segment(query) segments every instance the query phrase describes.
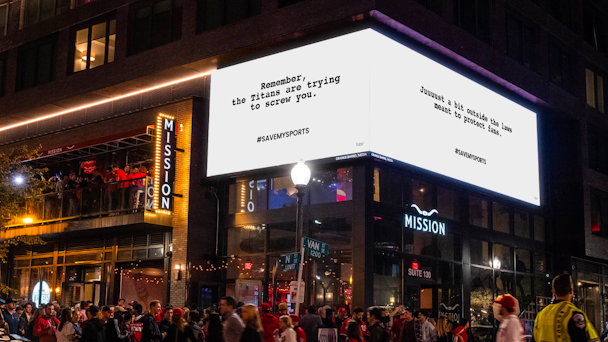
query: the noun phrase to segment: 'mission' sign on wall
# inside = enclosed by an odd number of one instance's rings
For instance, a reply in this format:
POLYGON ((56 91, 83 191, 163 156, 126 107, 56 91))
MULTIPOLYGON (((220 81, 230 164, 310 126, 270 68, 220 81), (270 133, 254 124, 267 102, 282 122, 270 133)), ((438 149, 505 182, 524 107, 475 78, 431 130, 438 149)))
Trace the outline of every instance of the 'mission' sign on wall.
POLYGON ((159 114, 156 126, 156 161, 154 183, 154 208, 157 212, 166 213, 173 211, 173 202, 175 171, 175 129, 176 123, 174 117, 164 114, 159 114))
POLYGON ((357 32, 221 69, 212 73, 210 107, 208 164, 207 175, 213 176, 294 163, 297 159, 311 160, 372 152, 399 161, 536 205, 540 205, 537 129, 537 118, 535 113, 417 52, 371 29, 357 32))

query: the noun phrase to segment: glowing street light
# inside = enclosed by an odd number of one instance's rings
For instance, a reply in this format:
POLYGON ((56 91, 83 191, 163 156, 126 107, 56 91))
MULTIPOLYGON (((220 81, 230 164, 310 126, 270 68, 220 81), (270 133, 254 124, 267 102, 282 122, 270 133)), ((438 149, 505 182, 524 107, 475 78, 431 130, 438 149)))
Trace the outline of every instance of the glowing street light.
POLYGON ((13 179, 13 180, 16 186, 17 185, 22 185, 24 182, 25 181, 23 176, 21 175, 16 175, 13 179))

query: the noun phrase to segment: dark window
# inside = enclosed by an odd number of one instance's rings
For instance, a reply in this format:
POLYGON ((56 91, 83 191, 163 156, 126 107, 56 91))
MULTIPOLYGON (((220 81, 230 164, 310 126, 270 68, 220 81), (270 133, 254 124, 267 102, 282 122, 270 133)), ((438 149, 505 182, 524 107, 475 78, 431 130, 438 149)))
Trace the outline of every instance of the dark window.
POLYGON ((523 22, 522 20, 515 16, 511 15, 507 15, 507 55, 526 67, 526 68, 534 70, 534 56, 535 34, 535 30, 533 26, 523 22))
POLYGON ((485 228, 488 228, 488 219, 489 215, 488 210, 488 201, 471 196, 469 198, 469 223, 472 225, 485 228))
POLYGON ((494 202, 492 206, 493 228, 494 230, 509 234, 510 232, 510 208, 504 205, 494 202))
POLYGON ((595 8, 594 8, 587 3, 585 3, 584 10, 584 37, 585 41, 601 52, 606 52, 606 34, 604 24, 606 20, 606 16, 595 8))
POLYGON ((568 91, 572 91, 572 58, 570 54, 566 52, 561 48, 553 44, 550 44, 549 49, 549 58, 550 80, 553 83, 568 91))
POLYGON ((3 96, 4 94, 5 85, 6 71, 6 57, 4 57, 0 56, 0 96, 3 96))
MULTIPOLYGON (((261 14, 261 0, 198 0, 198 16, 197 20, 198 24, 198 32, 202 32, 208 30, 239 21, 261 14)), ((281 7, 281 0, 279 0, 279 7, 281 7)), ((295 3, 300 1, 291 1, 295 3)))
POLYGON ((491 253, 489 247, 489 242, 473 239, 469 239, 470 247, 470 260, 472 264, 487 266, 492 266, 491 259, 491 253))
POLYGON ((591 188, 591 226, 592 234, 599 236, 608 237, 608 194, 602 191, 591 188))
POLYGON ((25 7, 25 26, 31 25, 47 19, 59 14, 61 11, 62 0, 27 0, 25 7))
POLYGON ((605 113, 605 105, 606 91, 604 86, 603 81, 605 77, 604 73, 597 70, 593 68, 585 68, 586 88, 586 101, 588 105, 596 109, 602 113, 605 113))
POLYGON ((301 2, 305 0, 278 0, 278 8, 280 8, 295 4, 301 2))
POLYGON ((8 22, 9 8, 9 4, 7 3, 5 4, 1 4, 0 7, 0 37, 5 36, 8 32, 8 22))
POLYGON ((440 0, 416 0, 416 2, 417 2, 423 6, 436 13, 437 14, 441 15, 442 10, 442 6, 441 5, 442 1, 440 0))
POLYGON ((588 142, 589 164, 589 168, 602 173, 608 174, 608 134, 592 126, 588 126, 588 142))
POLYGON ((570 0, 551 0, 547 2, 547 10, 550 15, 557 20, 571 29, 573 25, 572 18, 570 14, 571 11, 570 0))
POLYGON ((454 12, 456 25, 484 42, 489 43, 490 41, 490 1, 486 0, 454 0, 454 12))
POLYGON ((71 53, 73 53, 73 72, 76 72, 94 68, 114 61, 115 53, 116 31, 116 20, 113 18, 109 18, 102 21, 98 20, 92 23, 81 26, 73 30, 72 37, 74 49, 71 53))
POLYGON ((374 201, 398 206, 402 206, 403 178, 399 173, 384 168, 374 167, 374 201))
POLYGON ((56 36, 51 36, 25 45, 19 48, 18 67, 18 71, 16 89, 21 90, 26 89, 49 82, 54 79, 54 56, 56 40, 56 36))
POLYGON ((132 13, 131 25, 132 25, 130 53, 132 54, 137 53, 181 39, 183 0, 162 0, 143 7, 136 8, 132 13))

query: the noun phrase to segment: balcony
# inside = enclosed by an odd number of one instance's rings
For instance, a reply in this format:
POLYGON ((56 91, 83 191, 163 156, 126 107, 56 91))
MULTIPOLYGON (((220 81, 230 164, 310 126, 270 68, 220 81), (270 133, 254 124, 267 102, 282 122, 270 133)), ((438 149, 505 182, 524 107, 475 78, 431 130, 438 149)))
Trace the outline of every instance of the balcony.
POLYGON ((68 190, 47 193, 30 199, 25 203, 26 213, 21 216, 12 218, 7 225, 9 229, 0 233, 0 239, 10 238, 21 235, 39 235, 91 229, 115 227, 127 225, 142 224, 149 224, 161 226, 172 226, 171 215, 154 213, 153 206, 153 177, 145 177, 126 181, 106 183, 68 190))

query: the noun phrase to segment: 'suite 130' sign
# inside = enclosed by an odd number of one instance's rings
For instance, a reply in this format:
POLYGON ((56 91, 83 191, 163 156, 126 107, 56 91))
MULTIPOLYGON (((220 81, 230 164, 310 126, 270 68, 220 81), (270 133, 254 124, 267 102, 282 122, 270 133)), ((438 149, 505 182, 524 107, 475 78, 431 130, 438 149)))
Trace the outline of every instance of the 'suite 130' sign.
POLYGON ((156 160, 154 180, 154 209, 158 212, 168 213, 173 211, 173 201, 175 170, 175 131, 176 125, 174 117, 164 114, 160 114, 157 118, 156 131, 156 160))

